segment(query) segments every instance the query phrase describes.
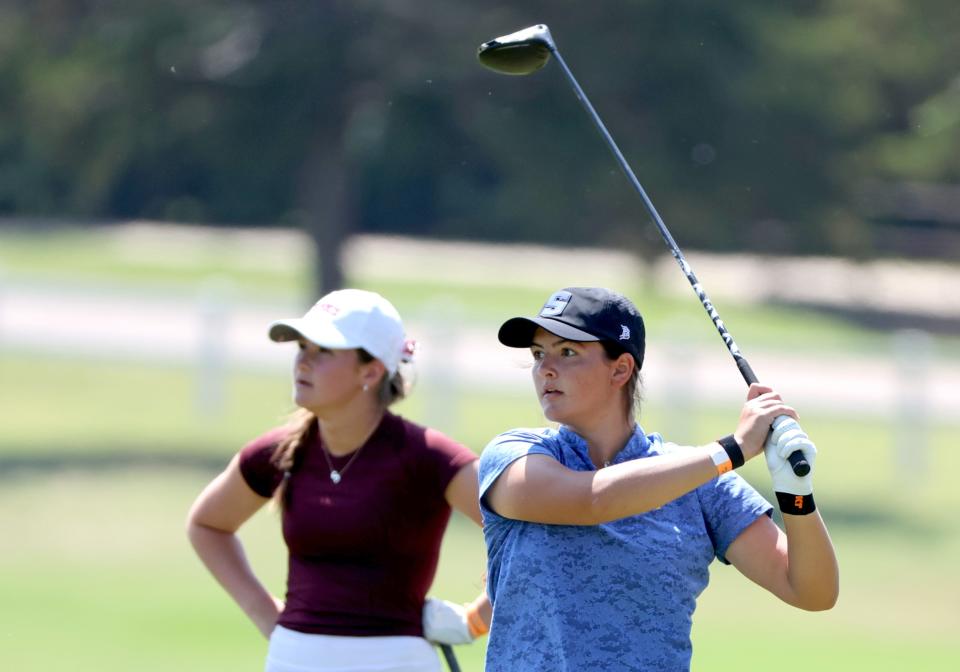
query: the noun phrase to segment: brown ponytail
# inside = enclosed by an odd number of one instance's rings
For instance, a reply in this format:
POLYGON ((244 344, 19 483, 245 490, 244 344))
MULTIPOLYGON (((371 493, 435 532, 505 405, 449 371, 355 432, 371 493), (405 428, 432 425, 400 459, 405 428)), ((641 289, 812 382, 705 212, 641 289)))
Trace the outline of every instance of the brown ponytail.
POLYGON ((274 500, 282 509, 286 502, 288 481, 296 463, 296 455, 299 448, 310 441, 314 437, 318 427, 317 418, 311 411, 301 408, 294 412, 290 417, 288 424, 291 430, 287 436, 279 443, 274 451, 271 461, 284 475, 283 481, 274 493, 274 500))

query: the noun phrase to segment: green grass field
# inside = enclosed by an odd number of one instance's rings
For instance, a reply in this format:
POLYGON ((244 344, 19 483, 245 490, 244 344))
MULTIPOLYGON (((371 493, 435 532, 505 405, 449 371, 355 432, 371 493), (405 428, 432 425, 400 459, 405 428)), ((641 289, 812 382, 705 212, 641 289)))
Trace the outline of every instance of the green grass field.
MULTIPOLYGON (((181 529, 185 511, 208 475, 192 469, 120 469, 89 473, 66 472, 5 481, 0 498, 0 522, 5 533, 0 544, 0 658, 6 670, 261 670, 264 643, 192 556, 181 529)), ((846 512, 841 500, 827 495, 821 506, 831 523, 843 570, 843 591, 839 605, 831 612, 809 615, 782 606, 727 567, 714 566, 712 584, 702 598, 694 628, 694 670, 784 669, 789 670, 945 670, 956 660, 957 601, 960 596, 954 576, 960 546, 956 526, 946 514, 922 520, 923 506, 909 506, 901 512, 893 501, 861 522, 846 512), (794 652, 802 641, 804 655, 794 652)), ((433 594, 464 601, 480 590, 483 556, 480 531, 458 516, 450 528, 433 594)), ((255 567, 274 590, 283 590, 283 556, 275 514, 264 510, 242 532, 255 567)), ((481 644, 458 649, 465 670, 482 670, 481 644)))
MULTIPOLYGON (((71 359, 0 349, 0 641, 0 669, 20 672, 154 670, 186 672, 261 670, 265 643, 194 558, 182 529, 187 509, 199 490, 246 440, 281 420, 290 409, 286 376, 232 371, 223 412, 207 417, 194 405, 194 372, 188 368, 142 362, 71 359)), ((727 567, 717 565, 694 620, 694 670, 725 672, 773 668, 779 671, 951 670, 960 658, 960 585, 955 576, 960 560, 960 527, 953 474, 960 472, 960 454, 955 448, 960 419, 932 424, 926 433, 924 456, 910 454, 925 444, 919 434, 905 444, 894 418, 804 411, 804 426, 819 445, 817 498, 836 544, 841 564, 841 599, 834 611, 810 615, 784 606, 727 567)), ((215 270, 270 297, 303 291, 304 269, 266 269, 253 274, 228 258, 213 266, 201 255, 185 269, 118 260, 103 242, 70 233, 45 238, 0 236, 0 265, 7 277, 189 287, 215 270)), ((479 450, 491 436, 509 426, 540 424, 533 398, 463 386, 453 396, 423 379, 415 395, 398 410, 416 420, 428 421, 479 450)), ((885 350, 889 336, 814 314, 788 324, 781 309, 733 306, 720 308, 742 345, 767 350, 823 347, 830 356, 885 350)), ((505 288, 437 287, 400 283, 380 288, 407 314, 426 309, 443 294, 471 307, 469 320, 494 322, 510 312, 534 310, 550 287, 505 288)), ((433 594, 455 600, 469 600, 482 588, 483 546, 480 531, 457 515, 447 535, 433 594)), ((647 429, 703 442, 730 430, 739 407, 739 398, 722 407, 699 407, 679 425, 675 410, 650 390, 641 421, 647 429)), ((265 510, 241 531, 253 563, 271 588, 282 594, 285 559, 275 513, 265 510)), ((636 291, 653 330, 672 319, 704 327, 695 338, 722 349, 697 303, 658 296, 648 289, 636 291)), ((457 650, 464 671, 481 671, 484 642, 457 650)), ((770 496, 762 460, 745 466, 744 475, 770 496)), ((943 352, 952 352, 954 339, 943 339, 943 352)))

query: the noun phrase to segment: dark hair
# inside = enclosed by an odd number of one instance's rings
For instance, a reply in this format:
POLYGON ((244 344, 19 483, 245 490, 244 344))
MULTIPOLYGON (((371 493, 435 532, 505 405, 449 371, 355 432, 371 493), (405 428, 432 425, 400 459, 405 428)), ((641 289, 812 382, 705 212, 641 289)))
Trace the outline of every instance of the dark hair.
MULTIPOLYGON (((631 377, 623 388, 625 392, 624 398, 625 410, 628 418, 634 418, 639 415, 643 393, 642 377, 639 366, 634 358, 634 369, 631 377)), ((613 341, 603 340, 600 342, 608 359, 615 360, 625 353, 630 354, 618 343, 613 341)))
MULTIPOLYGON (((318 430, 317 416, 308 410, 301 407, 291 415, 288 424, 291 430, 280 442, 274 450, 271 461, 285 476, 275 493, 275 501, 282 507, 286 505, 288 496, 287 488, 289 477, 297 465, 297 452, 300 447, 310 442, 318 430)), ((377 395, 381 404, 386 407, 404 398, 407 390, 405 386, 403 376, 398 372, 391 377, 387 371, 381 380, 377 395)), ((376 358, 364 349, 358 347, 357 352, 358 360, 362 363, 369 363, 376 358)))

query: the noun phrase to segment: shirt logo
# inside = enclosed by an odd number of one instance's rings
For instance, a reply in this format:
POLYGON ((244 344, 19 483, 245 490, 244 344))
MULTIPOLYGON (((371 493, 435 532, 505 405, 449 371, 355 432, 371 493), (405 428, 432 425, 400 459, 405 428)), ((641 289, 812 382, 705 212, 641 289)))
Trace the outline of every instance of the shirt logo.
POLYGON ((572 293, 565 291, 560 291, 553 294, 544 305, 540 312, 539 316, 554 317, 561 315, 568 305, 572 298, 572 293))
POLYGON ((630 340, 630 329, 625 325, 621 325, 622 330, 618 340, 630 340))

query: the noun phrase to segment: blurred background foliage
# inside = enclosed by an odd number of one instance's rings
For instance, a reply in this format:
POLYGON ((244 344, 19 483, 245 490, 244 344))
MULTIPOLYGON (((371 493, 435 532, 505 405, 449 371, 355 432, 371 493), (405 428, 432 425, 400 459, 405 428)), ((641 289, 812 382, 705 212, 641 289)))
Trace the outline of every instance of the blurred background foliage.
POLYGON ((233 225, 304 226, 319 252, 322 288, 341 283, 337 251, 353 232, 399 233, 450 238, 619 246, 649 257, 663 253, 662 243, 555 66, 527 78, 502 77, 478 66, 474 50, 486 39, 541 21, 549 24, 559 47, 683 247, 795 254, 954 256, 959 251, 960 156, 960 13, 952 0, 882 0, 707 3, 691 1, 475 3, 464 0, 304 1, 3 0, 0 20, 0 216, 90 220, 153 219, 233 225))

